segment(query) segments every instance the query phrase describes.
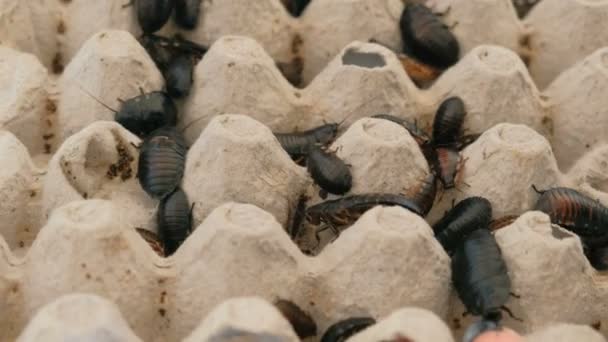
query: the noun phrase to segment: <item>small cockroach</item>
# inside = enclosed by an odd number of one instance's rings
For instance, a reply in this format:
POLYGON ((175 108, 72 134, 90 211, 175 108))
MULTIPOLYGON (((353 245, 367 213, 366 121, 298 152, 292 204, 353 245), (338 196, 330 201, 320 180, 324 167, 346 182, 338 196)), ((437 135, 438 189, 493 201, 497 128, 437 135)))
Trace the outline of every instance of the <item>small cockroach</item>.
POLYGON ((470 197, 460 202, 445 215, 437 223, 433 225, 433 230, 437 239, 447 252, 450 253, 462 243, 462 242, 469 234, 478 229, 488 229, 492 216, 492 207, 490 202, 486 199, 482 197, 470 197))
POLYGON ((196 28, 199 19, 201 2, 203 0, 174 0, 175 6, 175 11, 174 20, 176 24, 182 28, 190 30, 196 28))
POLYGON ((152 59, 161 70, 166 69, 174 58, 181 55, 188 55, 192 57, 196 60, 202 58, 206 53, 208 49, 207 47, 185 39, 176 34, 173 38, 169 38, 153 34, 144 34, 139 39, 140 44, 144 47, 152 59))
POLYGON ((287 133, 273 133, 285 151, 294 159, 300 159, 308 156, 311 146, 315 145, 326 146, 332 142, 336 137, 339 128, 339 124, 332 123, 334 124, 326 124, 303 132, 287 133))
POLYGON ((193 77, 194 61, 191 56, 183 54, 174 58, 162 72, 165 79, 167 93, 174 98, 182 98, 189 95, 193 82, 193 77))
POLYGON ((164 257, 165 255, 165 249, 163 244, 158 235, 148 230, 140 228, 136 228, 136 230, 140 235, 150 246, 159 256, 164 257))
POLYGON ((323 335, 320 342, 341 342, 346 340, 350 337, 376 323, 375 319, 371 317, 353 317, 338 322, 330 326, 323 335))
POLYGON ((421 216, 426 216, 431 209, 434 203, 436 195, 437 190, 436 181, 436 177, 433 172, 430 172, 412 194, 408 194, 421 210, 421 216))
POLYGON ((152 33, 157 31, 163 27, 170 17, 173 9, 173 0, 132 0, 135 4, 136 13, 139 24, 143 32, 148 33, 152 33))
POLYGON ((311 0, 281 0, 283 4, 287 10, 291 15, 295 17, 299 17, 307 6, 310 1, 311 0))
POLYGON ((514 318, 511 312, 505 305, 511 294, 511 282, 506 264, 503 259, 501 251, 494 237, 488 229, 477 229, 470 233, 456 249, 452 257, 451 265, 452 271, 452 281, 457 292, 468 313, 481 316, 485 320, 499 322, 502 317, 501 309, 505 311, 514 318))
POLYGON ((608 209, 599 202, 573 189, 561 187, 557 187, 542 191, 533 186, 533 189, 541 195, 533 209, 546 213, 549 216, 552 223, 560 226, 578 235, 588 247, 595 247, 604 245, 608 243, 608 209))
POLYGON ((167 257, 172 255, 186 239, 191 232, 192 218, 192 208, 189 203, 187 196, 179 187, 175 191, 161 200, 157 213, 157 221, 159 233, 159 237, 164 244, 167 257))
POLYGON ((416 141, 420 145, 427 145, 430 141, 430 137, 423 130, 419 128, 417 124, 406 119, 404 119, 388 114, 378 114, 371 117, 373 118, 382 119, 390 121, 396 123, 405 128, 416 141))
POLYGON ((318 146, 314 145, 311 148, 310 153, 307 159, 307 168, 314 182, 327 192, 333 194, 341 195, 349 191, 352 186, 352 175, 348 166, 339 158, 333 154, 325 151, 318 146))
POLYGON ((187 151, 184 139, 180 132, 175 127, 165 127, 151 133, 148 137, 145 138, 140 148, 140 152, 137 176, 142 187, 151 197, 160 199, 170 194, 180 185, 185 166, 185 159, 187 151))
POLYGON ((404 45, 404 52, 422 62, 440 68, 448 68, 458 61, 460 51, 458 41, 445 24, 428 8, 421 4, 409 4, 404 8, 400 21, 400 28, 404 45))
POLYGON ((458 150, 450 147, 440 147, 435 149, 432 155, 432 164, 434 172, 442 184, 444 189, 450 189, 456 187, 459 173, 464 163, 458 150))
POLYGON ((595 269, 600 271, 604 271, 608 270, 608 245, 603 247, 597 247, 586 250, 586 255, 590 263, 595 269))
POLYGON ((273 304, 289 322, 299 338, 303 339, 317 335, 317 325, 311 316, 294 303, 287 300, 279 299, 273 304))
POLYGON ((466 113, 464 103, 460 97, 452 97, 443 101, 436 112, 433 124, 432 141, 434 146, 456 146, 462 138, 462 127, 466 113))

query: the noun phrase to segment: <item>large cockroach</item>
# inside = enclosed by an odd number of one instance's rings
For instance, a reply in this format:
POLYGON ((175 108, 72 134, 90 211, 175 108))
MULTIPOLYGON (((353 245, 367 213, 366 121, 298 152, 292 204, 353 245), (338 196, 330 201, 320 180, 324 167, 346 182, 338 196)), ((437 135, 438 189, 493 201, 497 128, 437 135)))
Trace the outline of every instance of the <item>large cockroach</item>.
POLYGON ((310 1, 311 0, 281 0, 283 4, 287 10, 291 15, 295 17, 299 17, 307 6, 310 1))
POLYGON ((463 161, 460 153, 456 148, 448 147, 438 147, 431 153, 432 161, 432 166, 433 170, 445 189, 450 189, 456 187, 459 176, 463 163, 463 161))
POLYGON ((187 196, 179 187, 161 200, 157 213, 157 220, 159 236, 165 247, 166 255, 169 256, 173 254, 186 239, 192 231, 192 206, 190 206, 187 196))
POLYGON ((421 211, 421 216, 426 216, 431 209, 434 203, 436 195, 437 190, 436 181, 436 177, 433 172, 430 172, 421 183, 420 186, 416 187, 414 192, 410 194, 413 202, 417 204, 421 211))
POLYGON ((436 238, 448 253, 453 252, 455 248, 459 246, 466 237, 474 231, 478 229, 488 229, 490 223, 492 219, 492 208, 491 204, 487 199, 480 197, 470 197, 458 203, 458 204, 453 208, 441 219, 433 226, 433 228, 436 238))
POLYGON ((170 194, 180 185, 183 175, 187 150, 184 138, 176 128, 172 127, 165 127, 152 132, 149 136, 145 138, 140 148, 140 152, 137 175, 142 188, 153 198, 162 198, 170 194))
POLYGON ((541 195, 533 209, 548 214, 552 223, 560 226, 578 235, 585 244, 589 247, 603 246, 608 244, 608 209, 599 202, 573 189, 561 187, 552 188, 547 190, 540 190, 533 186, 534 190, 541 195))
POLYGON ((285 151, 294 159, 298 159, 307 157, 310 151, 311 147, 315 145, 326 146, 332 142, 336 137, 339 128, 339 124, 332 123, 334 124, 326 124, 303 132, 285 133, 273 133, 285 151))
POLYGON ((371 117, 373 118, 382 119, 390 121, 396 123, 405 128, 416 141, 420 145, 425 145, 430 142, 430 138, 427 133, 422 130, 418 126, 415 122, 410 122, 409 120, 400 118, 389 114, 378 114, 371 117))
POLYGON ((152 33, 157 31, 163 27, 170 17, 173 9, 173 0, 133 0, 130 2, 134 2, 138 21, 143 32, 148 33, 152 33))
POLYGON ((307 159, 307 168, 314 182, 324 190, 332 194, 342 195, 350 190, 352 186, 352 176, 349 167, 339 158, 333 154, 325 151, 318 146, 314 145, 311 148, 310 153, 307 159))
POLYGON ((159 256, 164 257, 165 255, 165 250, 164 245, 158 235, 150 231, 140 228, 136 228, 136 230, 139 234, 150 246, 159 256))
POLYGON ((353 317, 338 322, 330 326, 323 335, 320 342, 341 342, 346 340, 350 337, 376 323, 375 319, 371 317, 353 317))
POLYGON ((273 304, 289 322, 299 338, 303 339, 317 335, 317 325, 311 316, 294 303, 287 300, 279 299, 273 304))
POLYGON ((462 135, 462 127, 466 113, 464 103, 460 97, 452 97, 443 101, 436 112, 433 124, 432 141, 434 146, 455 146, 460 142, 462 135))
POLYGON ((400 21, 400 28, 404 45, 404 52, 424 63, 441 68, 446 68, 451 66, 458 61, 460 51, 458 41, 445 24, 428 8, 421 4, 409 4, 404 8, 400 21))
POLYGON ((505 305, 511 295, 511 282, 506 264, 503 259, 501 251, 494 237, 489 230, 483 229, 473 230, 455 250, 451 263, 453 284, 468 313, 482 316, 484 320, 499 322, 502 317, 502 310, 506 311, 510 316, 516 319, 505 305))
POLYGON ((200 8, 202 0, 174 0, 175 6, 175 11, 174 20, 176 24, 182 28, 190 30, 196 28, 199 18, 200 12, 200 8))

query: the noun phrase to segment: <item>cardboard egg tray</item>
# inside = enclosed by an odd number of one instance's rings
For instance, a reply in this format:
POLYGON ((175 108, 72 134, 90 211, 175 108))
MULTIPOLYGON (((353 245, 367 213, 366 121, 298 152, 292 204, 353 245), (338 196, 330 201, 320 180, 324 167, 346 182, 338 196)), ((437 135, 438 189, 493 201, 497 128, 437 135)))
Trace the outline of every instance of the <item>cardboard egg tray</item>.
MULTIPOLYGON (((204 0, 200 27, 184 36, 212 47, 196 67, 192 94, 180 103, 179 125, 191 145, 182 186, 194 206, 195 231, 172 258, 159 258, 133 228, 156 230, 155 214, 158 203, 147 196, 136 180, 139 139, 112 121, 114 114, 92 97, 116 109, 122 100, 163 87, 163 77, 135 38, 139 33, 133 11, 121 0, 24 1, 0 0, 0 120, 3 130, 0 134, 0 198, 0 340, 39 341, 81 337, 152 341, 255 339, 296 340, 295 334, 270 303, 279 298, 292 300, 313 316, 321 331, 342 318, 365 315, 376 317, 380 323, 353 337, 352 341, 378 341, 402 332, 417 341, 454 341, 471 322, 450 284, 450 261, 429 227, 455 202, 476 194, 492 201, 494 217, 521 215, 514 223, 496 232, 517 296, 506 304, 523 322, 506 317, 503 323, 536 341, 556 341, 555 336, 602 342, 608 334, 608 276, 591 268, 577 237, 551 224, 545 214, 529 211, 539 196, 530 187, 570 186, 608 205, 608 125, 606 88, 608 72, 608 34, 602 25, 608 1, 574 0, 542 0, 521 22, 509 0, 437 0, 429 2, 456 34, 462 47, 462 59, 427 89, 418 89, 405 73, 393 50, 368 42, 372 37, 400 51, 398 20, 404 4, 399 0, 313 0, 301 18, 290 18, 279 0, 204 0), (313 256, 304 255, 284 231, 301 194, 318 192, 306 170, 292 162, 271 133, 308 129, 324 122, 344 122, 338 139, 330 147, 353 171, 353 193, 412 191, 431 170, 416 143, 400 125, 368 117, 383 112, 414 120, 428 130, 439 103, 448 96, 461 96, 467 108, 466 133, 484 133, 463 151, 462 187, 442 193, 426 220, 404 209, 376 207, 313 256), (295 61, 303 65, 302 88, 291 86, 276 65, 295 61)), ((169 35, 178 31, 170 22, 161 32, 169 35)))

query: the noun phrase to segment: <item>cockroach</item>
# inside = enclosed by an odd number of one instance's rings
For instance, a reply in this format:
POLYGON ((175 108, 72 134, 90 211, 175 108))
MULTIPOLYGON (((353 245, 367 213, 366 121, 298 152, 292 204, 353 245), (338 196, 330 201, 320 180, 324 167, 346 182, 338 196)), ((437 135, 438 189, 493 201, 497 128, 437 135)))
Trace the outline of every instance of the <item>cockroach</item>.
POLYGON ((409 4, 404 8, 400 21, 400 28, 404 45, 404 52, 422 62, 440 68, 448 68, 458 61, 460 51, 458 41, 445 24, 428 8, 421 4, 409 4))
POLYGON ((161 29, 170 17, 173 9, 173 0, 131 0, 135 3, 135 7, 139 24, 143 32, 148 33, 152 33, 161 29))
POLYGON ((375 324, 376 320, 371 317, 353 317, 338 322, 330 326, 323 335, 320 342, 341 342, 346 340, 350 337, 367 328, 375 324))
POLYGON ((175 127, 165 127, 151 133, 148 137, 145 138, 140 148, 140 153, 137 176, 142 187, 151 197, 160 199, 170 194, 180 185, 185 166, 185 159, 187 151, 184 139, 180 132, 175 127))
POLYGON ((281 0, 283 4, 287 10, 291 15, 295 17, 299 17, 307 6, 310 1, 311 0, 281 0))
POLYGON ((552 188, 547 190, 540 190, 533 186, 533 188, 540 196, 534 208, 534 209, 545 213, 549 216, 552 223, 560 226, 578 235, 585 244, 590 247, 595 247, 608 244, 608 209, 599 202, 573 189, 561 187, 552 188))
POLYGON ((161 200, 157 213, 157 221, 159 233, 159 237, 164 244, 167 256, 172 255, 186 239, 191 232, 192 218, 192 208, 189 203, 187 196, 183 190, 177 188, 172 193, 161 200))
POLYGON ((140 44, 144 47, 150 56, 159 68, 161 70, 167 69, 173 59, 181 55, 187 55, 192 57, 196 60, 201 58, 206 54, 208 47, 196 43, 185 39, 176 34, 173 38, 169 38, 153 34, 144 34, 139 39, 140 44))
POLYGON ((433 146, 454 146, 459 142, 462 135, 462 127, 466 113, 464 103, 460 97, 451 97, 442 102, 437 111, 434 119, 432 136, 433 146))
POLYGON ((303 339, 317 335, 317 325, 311 316, 294 303, 287 300, 279 299, 273 304, 289 322, 299 338, 303 339))
POLYGON ((447 252, 450 253, 470 234, 477 229, 488 229, 492 216, 492 207, 490 202, 486 199, 482 197, 470 197, 461 201, 445 215, 433 226, 433 230, 437 239, 447 252))
POLYGON ((511 312, 505 305, 511 294, 511 282, 506 264, 503 259, 501 251, 494 237, 489 230, 484 228, 475 230, 468 235, 460 245, 456 248, 451 260, 452 276, 452 281, 457 292, 468 313, 481 316, 485 320, 497 322, 501 321, 503 310, 516 319, 511 312))
POLYGON ((307 167, 310 174, 315 183, 320 186, 323 190, 333 194, 342 195, 350 190, 352 186, 352 176, 349 167, 339 158, 333 154, 325 151, 318 146, 312 145, 307 161, 307 167))
POLYGON ((420 145, 425 145, 430 142, 430 138, 426 132, 419 128, 417 124, 406 119, 404 119, 388 114, 378 114, 371 117, 373 118, 382 119, 390 121, 396 123, 405 128, 416 141, 420 145))
POLYGON ((595 269, 600 271, 604 271, 608 270, 608 245, 603 247, 599 247, 591 248, 586 249, 585 253, 590 263, 595 269))
POLYGON ((159 256, 164 257, 165 255, 165 249, 163 244, 158 235, 150 231, 140 228, 136 228, 136 230, 140 235, 150 246, 159 256))
POLYGON ((440 147, 435 149, 432 155, 432 164, 434 172, 442 184, 444 189, 448 189, 455 188, 458 179, 458 175, 463 164, 464 163, 458 150, 450 147, 440 147))
POLYGON ((81 87, 83 91, 101 105, 115 114, 115 121, 134 134, 143 137, 157 129, 166 126, 175 126, 177 122, 177 109, 174 103, 171 99, 165 92, 155 91, 149 93, 145 93, 140 89, 141 94, 132 98, 125 100, 119 100, 121 104, 120 110, 116 110, 105 104, 86 90, 81 87))
POLYGON ((399 206, 409 210, 419 215, 423 215, 420 207, 412 200, 402 195, 383 193, 372 193, 374 194, 354 195, 347 196, 334 200, 323 201, 306 209, 306 220, 313 225, 320 226, 323 222, 324 226, 316 231, 316 236, 319 241, 319 233, 330 228, 337 238, 340 232, 336 226, 345 226, 353 223, 363 214, 368 210, 380 205, 385 206, 399 206))
POLYGON ((434 203, 436 195, 437 190, 436 181, 436 177, 431 171, 421 183, 419 187, 416 188, 411 197, 413 201, 417 204, 421 211, 422 216, 426 216, 431 209, 434 203))
POLYGON ((203 0, 174 0, 175 6, 175 11, 174 20, 176 24, 182 28, 190 30, 196 28, 199 19, 201 2, 203 0))
POLYGON ((333 124, 326 124, 303 132, 287 133, 273 133, 283 148, 293 159, 297 159, 307 157, 310 151, 311 146, 315 145, 326 146, 330 144, 336 137, 339 128, 339 124, 331 123, 333 124))
POLYGON ((193 79, 194 60, 191 56, 183 54, 176 57, 172 60, 166 68, 162 71, 165 79, 167 93, 174 98, 182 98, 188 96, 192 87, 193 79))

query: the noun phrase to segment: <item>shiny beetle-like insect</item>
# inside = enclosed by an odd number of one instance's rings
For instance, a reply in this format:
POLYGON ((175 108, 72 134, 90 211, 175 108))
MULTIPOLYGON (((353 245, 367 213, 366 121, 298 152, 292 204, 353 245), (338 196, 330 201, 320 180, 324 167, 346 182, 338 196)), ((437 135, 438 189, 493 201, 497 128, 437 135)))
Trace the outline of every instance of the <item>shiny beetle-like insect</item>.
POLYGON ((447 252, 451 253, 469 234, 478 229, 488 229, 490 223, 492 218, 492 208, 491 204, 487 199, 480 197, 470 197, 456 204, 442 219, 432 226, 437 239, 447 252))
POLYGON ((145 138, 140 148, 140 152, 137 176, 142 187, 151 197, 160 199, 172 193, 180 184, 182 179, 185 166, 185 160, 187 149, 184 138, 176 128, 172 127, 165 127, 152 132, 149 136, 145 138))
POLYGON ((598 201, 591 198, 573 189, 561 187, 552 188, 547 190, 540 190, 533 186, 533 189, 541 195, 533 209, 546 213, 549 216, 552 223, 560 226, 578 235, 585 244, 589 247, 603 246, 608 244, 608 208, 604 206, 598 201))
POLYGON ((320 342, 341 342, 346 340, 350 337, 367 328, 375 324, 376 320, 371 317, 353 317, 338 322, 330 326, 323 335, 320 342))
POLYGON ((396 123, 405 128, 416 141, 420 145, 425 145, 430 142, 430 138, 427 133, 422 130, 418 126, 415 122, 410 122, 409 120, 400 118, 392 115, 386 114, 379 114, 371 117, 373 118, 382 119, 390 121, 396 123))
POLYGON ((332 142, 336 137, 339 128, 339 124, 332 123, 334 124, 326 124, 303 132, 285 133, 273 133, 285 151, 294 159, 298 159, 307 157, 310 151, 311 147, 315 145, 326 146, 332 142))
POLYGON ((294 303, 288 300, 278 299, 274 304, 275 306, 288 321, 300 339, 303 339, 317 335, 317 325, 311 316, 294 303))
POLYGON ((311 148, 310 153, 307 159, 307 168, 314 182, 324 190, 332 194, 342 195, 350 190, 352 186, 352 175, 348 166, 339 158, 333 154, 325 151, 318 146, 313 145, 311 148))
POLYGON ((460 51, 458 41, 445 24, 428 8, 421 4, 409 4, 404 8, 400 21, 400 28, 404 45, 404 52, 422 62, 440 68, 448 68, 458 61, 460 51))
POLYGON ((295 17, 299 17, 307 6, 310 1, 311 0, 281 0, 283 4, 287 10, 291 15, 295 17))
POLYGON ((463 163, 463 161, 460 153, 457 149, 449 147, 440 147, 435 149, 432 155, 432 164, 433 170, 443 186, 443 189, 450 189, 456 187, 459 176, 463 163))
POLYGON ((175 6, 175 11, 174 20, 176 24, 182 28, 190 30, 194 29, 197 26, 200 14, 200 8, 202 0, 174 0, 175 6))
POLYGON ((187 196, 180 188, 178 188, 160 201, 159 207, 157 213, 157 221, 159 234, 159 238, 163 241, 165 247, 166 255, 170 256, 177 250, 190 234, 192 229, 192 206, 190 206, 187 196))
POLYGON ((511 282, 502 253, 494 237, 487 228, 473 230, 455 250, 451 263, 453 284, 468 313, 481 316, 485 320, 499 322, 502 317, 502 311, 506 311, 510 316, 517 320, 505 305, 511 295, 511 282))
POLYGON ((143 32, 148 33, 152 33, 161 29, 170 17, 173 9, 173 4, 174 0, 133 0, 130 2, 134 2, 137 16, 138 22, 143 32))
POLYGON ((136 230, 140 235, 150 246, 159 256, 163 257, 166 255, 164 245, 158 235, 148 230, 140 228, 136 228, 136 230))
POLYGON ((462 127, 466 113, 464 103, 460 97, 452 97, 443 101, 436 112, 433 124, 432 141, 434 146, 455 146, 460 142, 462 135, 462 127))

